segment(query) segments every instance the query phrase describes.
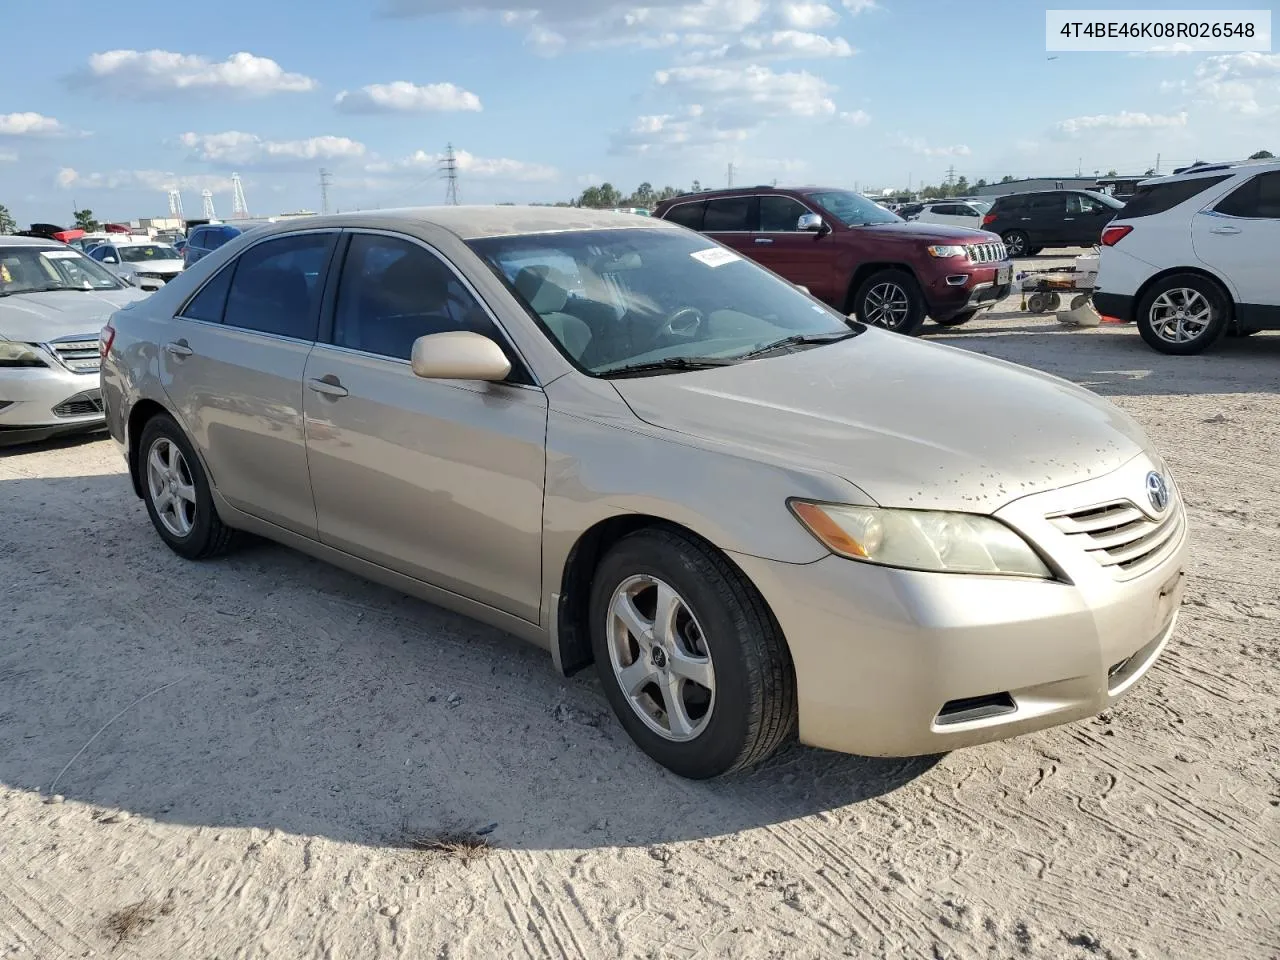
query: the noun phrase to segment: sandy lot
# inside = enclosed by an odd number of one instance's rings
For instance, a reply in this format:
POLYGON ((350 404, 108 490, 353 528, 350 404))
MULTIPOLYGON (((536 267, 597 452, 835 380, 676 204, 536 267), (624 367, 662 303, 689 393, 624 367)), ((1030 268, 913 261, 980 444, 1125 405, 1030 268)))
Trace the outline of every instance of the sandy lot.
POLYGON ((157 539, 109 441, 71 441, 0 456, 0 957, 262 958, 675 957, 1110 958, 1114 960, 1274 960, 1280 953, 1280 334, 1230 341, 1202 358, 1168 359, 1146 349, 1132 329, 1075 330, 1005 309, 938 340, 1040 367, 1087 385, 1135 414, 1164 450, 1189 502, 1196 540, 1188 594, 1174 644, 1132 696, 1109 715, 1049 732, 928 760, 877 761, 791 747, 756 772, 708 784, 685 783, 648 762, 615 724, 593 675, 561 680, 543 654, 506 636, 270 545, 252 545, 217 563, 188 565, 157 539), (485 831, 490 851, 415 850, 415 842, 449 831, 485 831))

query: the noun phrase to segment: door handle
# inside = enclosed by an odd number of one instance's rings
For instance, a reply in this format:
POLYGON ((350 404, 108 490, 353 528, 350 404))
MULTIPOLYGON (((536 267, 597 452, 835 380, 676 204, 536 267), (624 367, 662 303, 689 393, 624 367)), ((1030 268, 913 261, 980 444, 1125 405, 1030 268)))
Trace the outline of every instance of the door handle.
POLYGON ((1210 233, 1221 235, 1233 235, 1241 233, 1241 229, 1230 226, 1219 226, 1211 229, 1210 233))
POLYGON ((166 343, 165 350, 172 356, 179 359, 183 359, 192 356, 193 352, 185 340, 184 339, 166 343))
POLYGON ((338 382, 336 377, 329 375, 325 378, 312 378, 307 381, 308 387, 313 391, 324 396, 335 399, 348 396, 350 392, 338 382))
POLYGON ((1070 222, 1074 221, 1075 217, 1066 217, 1068 218, 1063 218, 1064 222, 1070 222))
POLYGON ((755 238, 754 243, 757 244, 772 244, 773 240, 769 238, 755 238))

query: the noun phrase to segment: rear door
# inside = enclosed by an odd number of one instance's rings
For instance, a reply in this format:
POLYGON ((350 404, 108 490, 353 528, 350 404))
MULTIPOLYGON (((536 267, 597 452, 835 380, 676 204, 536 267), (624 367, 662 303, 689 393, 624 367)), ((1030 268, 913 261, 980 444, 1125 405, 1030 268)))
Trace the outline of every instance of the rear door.
POLYGON ((707 201, 703 219, 702 231, 719 242, 749 257, 755 258, 752 240, 758 217, 757 198, 751 195, 732 197, 717 197, 707 201))
POLYGON ((337 231, 307 231, 262 240, 218 271, 182 309, 173 322, 169 341, 160 344, 159 366, 162 383, 184 425, 204 457, 217 490, 235 508, 314 539, 316 526, 303 431, 303 375, 307 356, 314 346, 324 285, 337 231))
POLYGON ((1255 175, 1229 193, 1210 210, 1203 211, 1193 218, 1192 238, 1196 255, 1231 284, 1240 307, 1241 318, 1250 327, 1280 328, 1280 286, 1275 279, 1280 262, 1280 170, 1255 175))
POLYGON ((1028 196, 1027 210, 1023 215, 1024 229, 1030 237, 1032 245, 1036 247, 1068 245, 1075 241, 1069 238, 1065 195, 1060 193, 1048 193, 1028 196))
POLYGON ((812 294, 827 303, 836 303, 845 292, 837 282, 834 259, 837 251, 831 240, 832 233, 800 232, 797 221, 805 214, 815 212, 795 198, 782 195, 762 195, 757 198, 759 229, 752 234, 749 254, 755 260, 793 283, 806 287, 812 294))

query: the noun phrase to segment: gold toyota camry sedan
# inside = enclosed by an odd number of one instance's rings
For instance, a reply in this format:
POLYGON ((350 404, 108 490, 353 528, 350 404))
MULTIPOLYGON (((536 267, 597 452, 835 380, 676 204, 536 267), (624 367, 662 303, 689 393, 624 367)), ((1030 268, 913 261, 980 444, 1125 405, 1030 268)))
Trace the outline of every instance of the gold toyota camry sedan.
POLYGON ((192 561, 226 550, 238 530, 259 534, 519 635, 545 648, 565 675, 593 664, 620 723, 651 758, 686 777, 709 778, 761 761, 795 731, 806 745, 876 756, 932 754, 1078 720, 1112 705, 1146 673, 1174 632, 1187 552, 1186 514, 1167 468, 1134 420, 1086 390, 1032 370, 857 323, 735 252, 666 221, 610 212, 551 208, 446 207, 303 219, 264 227, 224 246, 147 299, 116 312, 102 333, 102 388, 108 422, 159 537, 192 561))

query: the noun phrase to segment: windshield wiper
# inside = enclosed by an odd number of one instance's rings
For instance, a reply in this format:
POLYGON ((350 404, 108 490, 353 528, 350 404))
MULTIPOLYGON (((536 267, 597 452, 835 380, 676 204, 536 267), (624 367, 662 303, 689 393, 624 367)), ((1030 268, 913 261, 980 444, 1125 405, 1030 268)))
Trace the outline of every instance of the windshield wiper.
POLYGON ((602 378, 622 377, 660 371, 672 371, 693 370, 732 365, 738 362, 739 358, 730 359, 703 357, 676 356, 653 361, 632 364, 605 370, 596 375, 602 378))
POLYGON ((736 361, 759 358, 775 351, 798 345, 818 345, 837 342, 857 335, 857 331, 850 330, 823 334, 799 334, 779 340, 736 357, 736 361))

